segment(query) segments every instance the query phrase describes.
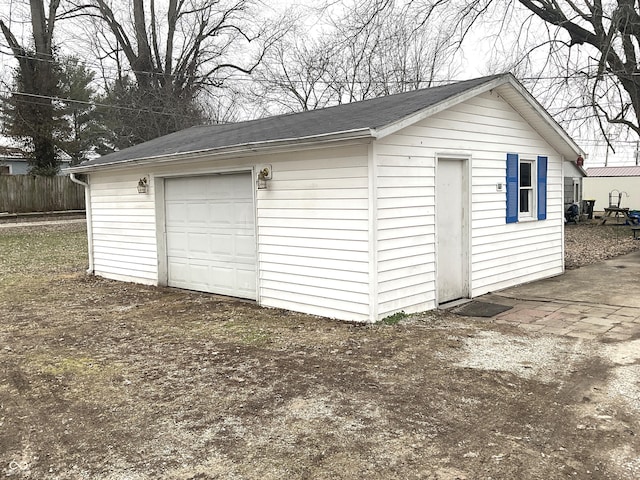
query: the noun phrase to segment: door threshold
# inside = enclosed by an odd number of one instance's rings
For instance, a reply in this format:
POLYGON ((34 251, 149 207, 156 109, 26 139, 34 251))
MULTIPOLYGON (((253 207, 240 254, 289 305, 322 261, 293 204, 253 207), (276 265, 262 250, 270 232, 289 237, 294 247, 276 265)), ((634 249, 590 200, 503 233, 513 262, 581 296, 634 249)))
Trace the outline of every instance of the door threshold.
POLYGON ((472 299, 468 298, 462 298, 439 304, 437 308, 440 310, 447 310, 464 304, 468 303, 472 301, 472 299))

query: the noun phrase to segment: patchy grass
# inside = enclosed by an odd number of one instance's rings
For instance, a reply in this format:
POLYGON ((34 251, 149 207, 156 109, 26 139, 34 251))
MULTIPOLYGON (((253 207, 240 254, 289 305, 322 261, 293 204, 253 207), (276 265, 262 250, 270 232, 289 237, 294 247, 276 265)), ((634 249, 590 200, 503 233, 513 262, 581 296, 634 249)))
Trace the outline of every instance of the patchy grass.
POLYGON ((86 249, 83 228, 75 225, 0 230, 0 472, 6 478, 119 480, 176 479, 419 479, 531 478, 638 479, 639 414, 606 387, 611 366, 599 358, 587 342, 532 336, 505 325, 479 323, 442 313, 390 317, 384 325, 357 325, 274 309, 213 295, 111 281, 85 275, 86 249), (480 345, 489 348, 490 368, 469 360, 480 345), (527 345, 522 366, 510 352, 527 345), (537 369, 528 368, 533 353, 540 357, 537 369))
POLYGON ((379 323, 386 325, 396 325, 409 316, 403 311, 400 311, 386 317, 382 319, 379 323))
POLYGON ((87 265, 87 251, 86 228, 81 224, 41 226, 37 228, 17 227, 0 227, 0 273, 0 288, 12 289, 15 296, 34 295, 39 297, 47 294, 41 290, 42 278, 51 278, 55 275, 59 279, 64 280, 79 273, 83 267, 87 265))

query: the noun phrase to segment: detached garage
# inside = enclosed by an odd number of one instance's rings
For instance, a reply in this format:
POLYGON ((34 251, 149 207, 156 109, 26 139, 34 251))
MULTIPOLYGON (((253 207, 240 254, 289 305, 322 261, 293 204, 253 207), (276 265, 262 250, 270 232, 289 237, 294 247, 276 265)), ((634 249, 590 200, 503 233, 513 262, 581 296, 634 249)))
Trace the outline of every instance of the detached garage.
POLYGON ((563 273, 563 163, 584 154, 511 74, 487 77, 319 110, 231 124, 195 127, 81 164, 67 170, 75 180, 86 185, 90 272, 107 278, 176 287, 252 299, 263 305, 347 320, 376 321, 399 311, 410 313, 431 309, 447 302, 563 273))

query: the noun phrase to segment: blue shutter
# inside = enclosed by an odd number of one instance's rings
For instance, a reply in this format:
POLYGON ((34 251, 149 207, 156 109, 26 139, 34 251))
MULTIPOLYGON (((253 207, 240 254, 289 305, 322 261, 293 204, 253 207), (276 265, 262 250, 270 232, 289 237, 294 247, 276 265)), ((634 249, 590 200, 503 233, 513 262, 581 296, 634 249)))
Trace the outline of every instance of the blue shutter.
POLYGON ((538 220, 545 220, 547 217, 547 167, 548 161, 547 157, 538 156, 537 161, 537 216, 538 220))
POLYGON ((518 189, 519 191, 518 172, 518 154, 507 153, 506 183, 506 223, 516 223, 518 220, 518 202, 519 196, 518 189))

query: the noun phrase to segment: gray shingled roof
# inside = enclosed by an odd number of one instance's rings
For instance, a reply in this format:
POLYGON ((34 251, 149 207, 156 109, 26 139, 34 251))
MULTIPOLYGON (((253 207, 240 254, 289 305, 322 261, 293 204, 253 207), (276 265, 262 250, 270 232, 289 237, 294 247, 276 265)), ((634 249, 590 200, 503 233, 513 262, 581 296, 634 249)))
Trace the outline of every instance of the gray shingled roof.
POLYGON ((406 117, 496 79, 502 75, 494 75, 431 88, 418 90, 316 110, 292 114, 275 116, 254 120, 229 124, 197 126, 154 139, 147 142, 82 163, 79 168, 131 161, 175 154, 184 154, 258 143, 309 138, 358 130, 375 129, 389 125, 406 117))

